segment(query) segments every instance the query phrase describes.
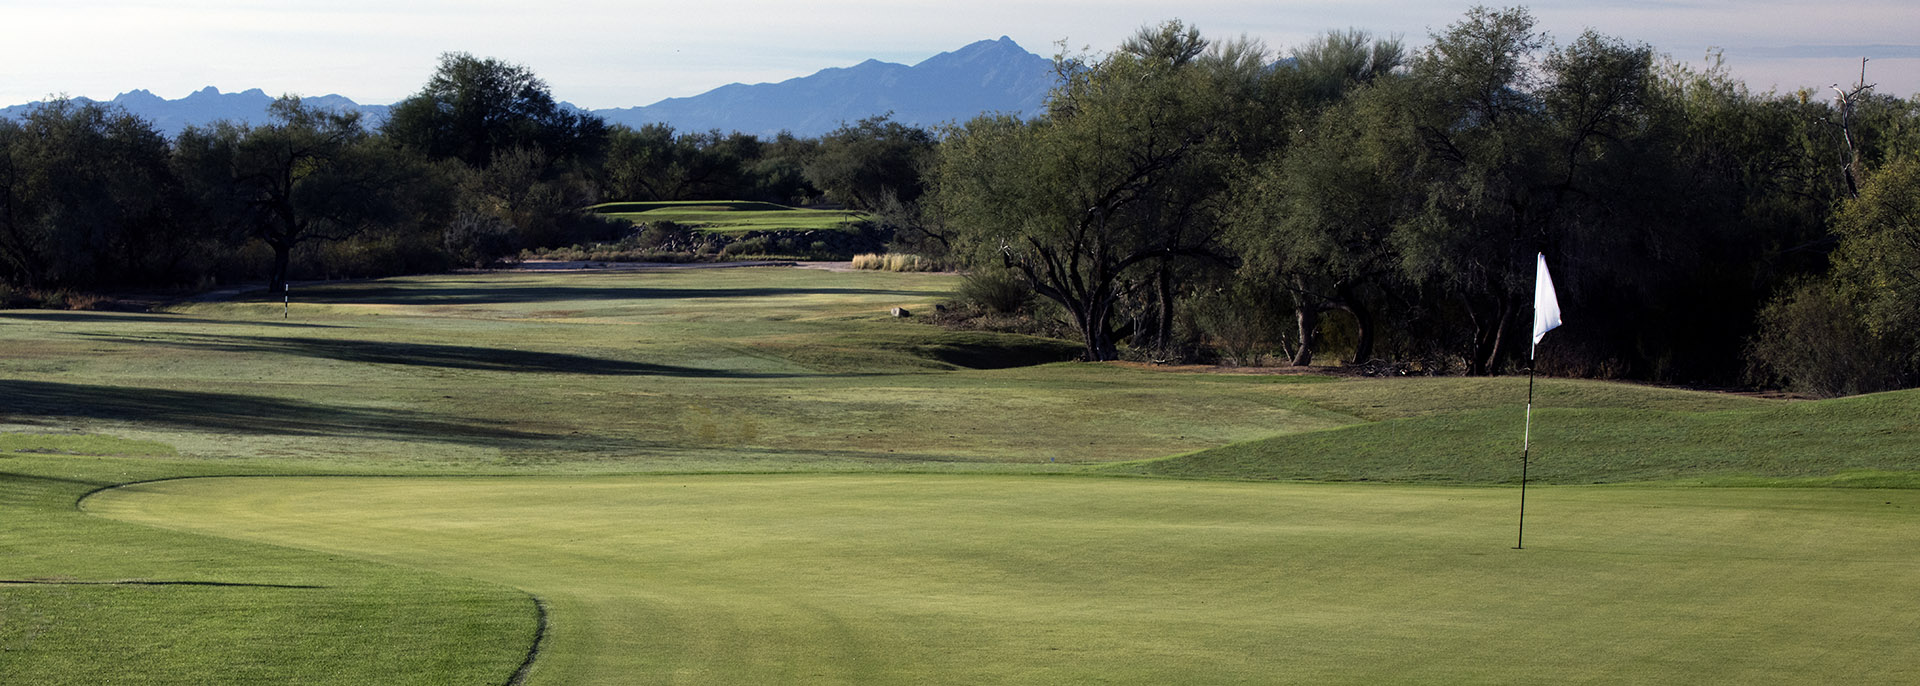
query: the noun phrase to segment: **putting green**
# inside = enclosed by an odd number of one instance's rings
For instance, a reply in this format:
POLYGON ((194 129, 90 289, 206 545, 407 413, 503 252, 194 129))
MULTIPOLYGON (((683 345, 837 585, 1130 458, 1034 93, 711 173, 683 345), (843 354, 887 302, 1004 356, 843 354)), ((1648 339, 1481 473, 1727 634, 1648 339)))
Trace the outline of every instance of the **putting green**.
POLYGON ((1512 550, 1516 489, 1188 482, 1102 478, 870 474, 460 478, 218 478, 145 483, 102 492, 84 504, 93 513, 127 521, 349 555, 523 588, 547 600, 551 631, 529 684, 722 683, 1374 683, 1378 682, 1875 683, 1920 681, 1920 593, 1920 491, 1559 487, 1530 492, 1527 551, 1512 550))

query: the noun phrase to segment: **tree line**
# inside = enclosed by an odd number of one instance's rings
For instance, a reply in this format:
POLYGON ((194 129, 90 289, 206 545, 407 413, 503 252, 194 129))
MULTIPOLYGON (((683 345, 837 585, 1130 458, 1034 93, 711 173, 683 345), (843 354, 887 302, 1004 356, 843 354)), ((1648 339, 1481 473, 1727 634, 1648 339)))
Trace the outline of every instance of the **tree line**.
POLYGON ((35 107, 18 121, 0 119, 0 282, 14 292, 202 287, 221 282, 266 279, 272 292, 284 291, 288 279, 374 276, 486 265, 528 249, 616 239, 631 229, 585 210, 601 200, 749 199, 798 204, 828 202, 872 210, 881 197, 914 197, 917 165, 935 145, 931 133, 879 117, 854 123, 819 138, 675 131, 670 125, 616 126, 556 103, 545 83, 524 66, 449 52, 420 92, 393 106, 385 122, 366 122, 358 113, 324 110, 287 95, 269 106, 270 124, 254 126, 223 122, 188 128, 169 141, 150 123, 113 106, 59 99, 35 107))
POLYGON ((1589 32, 1562 44, 1538 30, 1528 10, 1477 7, 1418 49, 1361 31, 1332 31, 1279 59, 1251 41, 1212 41, 1177 21, 1144 30, 1108 54, 1061 56, 1062 82, 1041 117, 979 117, 945 134, 924 215, 975 268, 1000 271, 1057 305, 1081 336, 1087 359, 1281 356, 1295 365, 1313 363, 1332 351, 1391 372, 1498 373, 1527 362, 1535 253, 1551 263, 1568 323, 1551 337, 1537 364, 1547 373, 1719 385, 1778 384, 1821 395, 1914 385, 1920 365, 1920 214, 1920 103, 1875 93, 1865 80, 1833 92, 1753 93, 1716 62, 1694 68, 1659 57, 1650 46, 1589 32))
POLYGON ((1551 374, 1717 385, 1775 385, 1827 396, 1920 384, 1920 102, 1875 92, 1866 76, 1827 92, 1753 93, 1716 60, 1695 67, 1659 56, 1650 46, 1587 31, 1564 44, 1540 31, 1526 8, 1474 8, 1418 49, 1360 30, 1333 31, 1280 55, 1251 40, 1213 40, 1177 21, 1146 28, 1110 52, 1057 56, 1058 85, 1040 115, 991 114, 931 131, 875 117, 814 138, 613 126, 558 104, 525 67, 453 52, 424 86, 377 125, 282 98, 267 126, 197 126, 168 141, 144 121, 99 105, 55 101, 0 127, 0 280, 24 289, 192 286, 241 279, 379 275, 487 264, 527 248, 611 240, 630 230, 583 210, 599 200, 751 199, 790 203, 832 201, 869 212, 898 248, 969 268, 969 292, 999 293, 1010 309, 1033 297, 1081 341, 1083 358, 1315 363, 1334 357, 1382 373, 1500 373, 1526 363, 1534 253, 1552 264, 1567 320, 1532 364, 1551 374))

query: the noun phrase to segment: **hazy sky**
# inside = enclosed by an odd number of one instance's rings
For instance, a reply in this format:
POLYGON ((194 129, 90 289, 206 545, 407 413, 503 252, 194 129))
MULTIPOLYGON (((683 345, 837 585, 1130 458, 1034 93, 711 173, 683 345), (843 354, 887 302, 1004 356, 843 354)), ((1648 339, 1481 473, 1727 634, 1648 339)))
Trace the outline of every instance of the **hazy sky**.
MULTIPOLYGON (((703 2, 424 0, 0 0, 0 107, 60 94, 105 99, 139 87, 172 99, 210 85, 229 92, 259 87, 271 94, 344 95, 364 104, 391 103, 419 89, 444 51, 462 51, 526 65, 549 83, 556 97, 590 109, 642 105, 670 97, 694 95, 728 83, 778 81, 871 58, 910 64, 974 41, 1008 35, 1030 51, 1051 56, 1063 39, 1068 47, 1106 51, 1142 25, 1178 16, 1214 38, 1250 35, 1280 53, 1327 29, 1354 27, 1403 36, 1414 47, 1464 14, 1471 2, 1403 1, 1214 0, 1182 3, 1106 0, 919 2, 908 0, 707 0, 703 2)), ((1586 28, 1654 46, 1658 51, 1696 64, 1711 46, 1723 49, 1730 68, 1758 92, 1857 80, 1860 56, 1872 57, 1867 76, 1885 93, 1909 97, 1920 91, 1920 7, 1912 0, 1843 0, 1839 3, 1798 0, 1559 0, 1527 4, 1543 28, 1564 43, 1586 28)))

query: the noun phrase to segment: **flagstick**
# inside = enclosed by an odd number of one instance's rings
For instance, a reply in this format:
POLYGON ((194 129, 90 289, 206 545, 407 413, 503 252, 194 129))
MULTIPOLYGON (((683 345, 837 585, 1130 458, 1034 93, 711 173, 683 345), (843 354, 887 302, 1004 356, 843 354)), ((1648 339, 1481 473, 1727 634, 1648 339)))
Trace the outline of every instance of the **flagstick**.
POLYGON ((1543 253, 1536 253, 1536 274, 1534 300, 1533 338, 1529 350, 1529 374, 1525 429, 1523 433, 1523 454, 1519 532, 1514 549, 1522 549, 1524 540, 1525 495, 1530 461, 1530 440, 1531 418, 1537 362, 1537 347, 1545 333, 1561 325, 1560 309, 1543 253))
POLYGON ((1531 406, 1533 402, 1535 370, 1536 365, 1530 361, 1535 359, 1530 353, 1528 396, 1525 426, 1523 430, 1523 470, 1521 486, 1519 529, 1515 549, 1523 549, 1524 533, 1524 520, 1526 488, 1530 455, 1530 434, 1531 406))

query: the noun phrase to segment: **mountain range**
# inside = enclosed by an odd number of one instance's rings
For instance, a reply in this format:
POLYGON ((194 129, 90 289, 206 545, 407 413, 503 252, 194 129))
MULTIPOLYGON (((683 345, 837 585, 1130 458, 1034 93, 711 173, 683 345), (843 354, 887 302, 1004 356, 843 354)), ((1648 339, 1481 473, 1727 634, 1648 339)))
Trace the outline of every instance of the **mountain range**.
MULTIPOLYGON (((816 136, 867 117, 890 113, 896 122, 926 127, 969 119, 984 112, 1038 114, 1057 78, 1051 60, 1029 52, 1005 36, 935 55, 912 66, 872 60, 775 83, 729 84, 695 96, 666 99, 646 106, 587 110, 611 123, 635 127, 664 122, 680 131, 736 131, 768 136, 785 130, 799 136, 816 136)), ((189 125, 203 125, 223 120, 254 125, 268 123, 267 107, 275 98, 259 88, 225 94, 210 86, 178 100, 167 100, 143 89, 124 93, 107 102, 146 119, 171 138, 189 125)), ((339 94, 303 98, 306 103, 334 109, 358 109, 373 126, 385 120, 388 105, 360 104, 339 94)), ((0 117, 19 118, 39 102, 0 108, 0 117)))

